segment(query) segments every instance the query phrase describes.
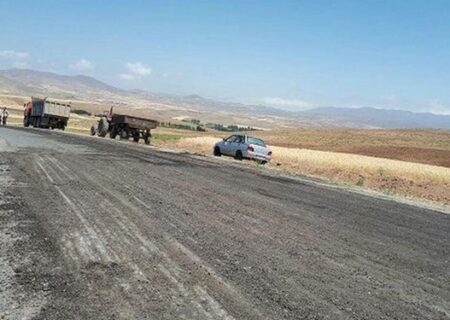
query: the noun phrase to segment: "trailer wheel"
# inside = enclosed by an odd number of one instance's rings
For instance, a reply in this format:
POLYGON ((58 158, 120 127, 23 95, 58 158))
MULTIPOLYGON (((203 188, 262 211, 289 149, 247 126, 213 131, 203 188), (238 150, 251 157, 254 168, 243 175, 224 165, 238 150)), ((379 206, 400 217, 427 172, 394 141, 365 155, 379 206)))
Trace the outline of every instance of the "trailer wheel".
POLYGON ((139 142, 140 138, 140 131, 137 129, 133 129, 131 132, 132 138, 133 136, 133 141, 137 143, 139 142))
POLYGON ((129 139, 129 133, 127 128, 122 128, 122 130, 120 132, 120 139, 129 139))
POLYGON ((145 144, 148 145, 149 145, 151 141, 150 137, 151 139, 151 135, 149 131, 150 130, 145 130, 147 131, 143 132, 143 136, 145 144))
POLYGON ((111 126, 110 134, 110 138, 113 139, 115 139, 116 138, 118 133, 117 130, 116 126, 112 125, 114 126, 111 126))

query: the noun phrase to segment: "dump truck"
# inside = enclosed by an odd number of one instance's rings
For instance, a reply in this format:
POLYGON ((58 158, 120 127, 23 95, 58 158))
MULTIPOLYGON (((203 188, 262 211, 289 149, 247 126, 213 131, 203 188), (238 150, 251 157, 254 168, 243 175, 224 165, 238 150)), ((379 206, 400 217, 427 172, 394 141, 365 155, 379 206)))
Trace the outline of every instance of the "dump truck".
POLYGON ((141 138, 146 144, 150 144, 151 138, 151 130, 157 127, 158 121, 151 119, 122 114, 113 113, 112 107, 109 112, 105 112, 101 118, 91 128, 91 135, 95 136, 104 137, 109 134, 110 138, 114 139, 118 136, 122 139, 128 140, 132 138, 134 142, 138 143, 141 138))
POLYGON ((71 105, 51 100, 47 98, 41 99, 42 98, 31 97, 31 101, 24 104, 24 118, 23 122, 25 127, 29 127, 31 125, 36 128, 59 129, 64 130, 67 125, 71 109, 71 105))

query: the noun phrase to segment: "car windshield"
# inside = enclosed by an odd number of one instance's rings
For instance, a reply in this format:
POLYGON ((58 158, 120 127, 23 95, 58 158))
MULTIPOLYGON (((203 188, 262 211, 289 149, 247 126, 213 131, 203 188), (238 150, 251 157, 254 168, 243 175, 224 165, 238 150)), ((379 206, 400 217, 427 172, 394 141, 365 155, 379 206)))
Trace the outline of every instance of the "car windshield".
POLYGON ((248 137, 247 140, 248 144, 252 144, 264 147, 266 147, 266 145, 263 140, 256 138, 252 137, 248 137))

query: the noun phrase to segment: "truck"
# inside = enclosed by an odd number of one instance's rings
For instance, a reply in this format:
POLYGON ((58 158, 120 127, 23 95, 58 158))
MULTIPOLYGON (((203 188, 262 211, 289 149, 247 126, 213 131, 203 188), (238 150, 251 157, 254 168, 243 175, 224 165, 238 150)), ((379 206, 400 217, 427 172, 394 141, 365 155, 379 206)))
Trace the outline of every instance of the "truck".
POLYGON ((145 144, 150 144, 151 138, 151 130, 158 126, 158 121, 151 119, 140 117, 123 114, 113 113, 112 107, 109 112, 104 113, 97 123, 93 124, 91 128, 91 135, 95 136, 104 137, 108 134, 111 139, 115 139, 118 135, 121 139, 128 140, 132 138, 134 142, 138 143, 141 138, 145 144))
POLYGON ((24 104, 24 118, 23 123, 25 128, 31 125, 36 128, 59 129, 64 130, 67 125, 72 105, 56 101, 50 100, 47 98, 41 98, 31 97, 31 101, 24 104))

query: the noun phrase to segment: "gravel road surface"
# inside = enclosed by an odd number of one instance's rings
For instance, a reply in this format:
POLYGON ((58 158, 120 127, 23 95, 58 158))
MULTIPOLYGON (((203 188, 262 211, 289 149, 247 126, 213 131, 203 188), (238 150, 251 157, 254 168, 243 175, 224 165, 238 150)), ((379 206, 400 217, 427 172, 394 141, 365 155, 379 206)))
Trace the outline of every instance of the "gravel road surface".
POLYGON ((0 319, 409 319, 450 319, 450 215, 440 212, 356 193, 306 180, 297 180, 221 160, 159 151, 153 148, 99 138, 84 137, 41 130, 0 128, 0 319))

